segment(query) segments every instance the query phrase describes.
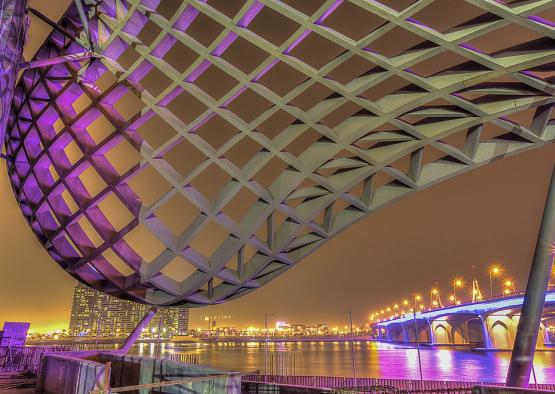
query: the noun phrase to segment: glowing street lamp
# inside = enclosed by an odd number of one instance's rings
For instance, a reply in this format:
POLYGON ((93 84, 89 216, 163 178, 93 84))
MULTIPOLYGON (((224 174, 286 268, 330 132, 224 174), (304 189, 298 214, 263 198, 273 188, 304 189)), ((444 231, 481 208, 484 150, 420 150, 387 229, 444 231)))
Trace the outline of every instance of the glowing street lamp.
POLYGON ((509 278, 506 278, 505 282, 504 280, 504 285, 506 290, 512 291, 512 293, 515 293, 515 284, 513 280, 509 278))
POLYGON ((464 279, 461 277, 457 277, 455 278, 454 278, 452 283, 453 285, 453 294, 456 300, 456 291, 458 288, 462 288, 464 285, 464 279))
POLYGON ((500 276, 503 271, 503 267, 499 264, 497 263, 493 263, 488 269, 490 284, 490 298, 493 298, 493 278, 496 278, 500 276))
POLYGON ((439 290, 437 287, 433 287, 430 292, 430 301, 432 305, 437 306, 435 305, 440 306, 440 301, 439 290))
POLYGON ((456 299, 455 295, 451 295, 450 294, 449 299, 452 303, 455 303, 456 299))

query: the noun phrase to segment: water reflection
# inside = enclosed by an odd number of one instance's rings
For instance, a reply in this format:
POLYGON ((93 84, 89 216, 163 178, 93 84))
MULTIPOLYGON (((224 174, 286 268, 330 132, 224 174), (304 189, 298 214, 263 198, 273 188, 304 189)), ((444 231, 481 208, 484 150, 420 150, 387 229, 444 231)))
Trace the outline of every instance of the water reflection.
MULTIPOLYGON (((438 346, 433 347, 423 346, 421 350, 422 367, 424 379, 435 380, 461 380, 491 382, 500 382, 504 381, 510 358, 510 352, 497 351, 489 352, 460 348, 456 349, 438 346)), ((342 342, 278 342, 268 344, 270 355, 278 353, 281 361, 276 363, 294 363, 294 374, 307 375, 353 376, 350 343, 342 342)), ((185 344, 167 343, 162 346, 162 355, 197 354, 201 364, 232 370, 246 371, 263 370, 264 364, 265 343, 253 342, 238 343, 225 342, 206 344, 185 344)), ((357 376, 389 378, 400 378, 419 379, 418 358, 417 350, 409 347, 371 342, 354 342, 357 376)), ((534 363, 537 383, 555 383, 555 352, 541 351, 536 354, 534 363)), ((156 353, 156 344, 137 344, 131 352, 153 357, 156 353)))

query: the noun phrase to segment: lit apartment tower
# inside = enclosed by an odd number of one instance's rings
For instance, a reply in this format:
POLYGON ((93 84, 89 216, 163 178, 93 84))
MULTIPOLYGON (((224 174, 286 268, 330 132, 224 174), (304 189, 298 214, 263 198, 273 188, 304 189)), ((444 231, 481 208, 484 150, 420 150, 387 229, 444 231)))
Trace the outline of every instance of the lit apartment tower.
MULTIPOLYGON (((121 337, 129 334, 148 310, 149 306, 118 299, 99 292, 80 283, 75 287, 73 299, 69 327, 71 335, 80 336, 121 337)), ((159 326, 165 336, 185 334, 188 328, 188 321, 189 313, 188 308, 178 307, 176 308, 161 308, 145 331, 145 336, 156 336, 159 326)))
MULTIPOLYGON (((156 329, 160 326, 162 330, 165 330, 165 333, 169 335, 184 335, 188 329, 189 316, 189 312, 188 308, 180 307, 174 307, 170 308, 160 308, 157 314, 150 323, 148 327, 149 330, 156 329)), ((146 313, 147 308, 145 308, 146 313)))
POLYGON ((92 335, 91 333, 96 332, 96 326, 94 318, 97 312, 99 293, 96 291, 80 283, 78 283, 74 290, 69 326, 69 330, 72 335, 92 335))

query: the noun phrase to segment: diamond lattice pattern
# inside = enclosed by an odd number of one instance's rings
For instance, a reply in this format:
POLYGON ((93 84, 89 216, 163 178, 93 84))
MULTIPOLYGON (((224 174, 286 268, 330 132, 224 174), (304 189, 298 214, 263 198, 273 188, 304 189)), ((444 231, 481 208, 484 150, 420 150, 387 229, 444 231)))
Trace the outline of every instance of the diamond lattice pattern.
MULTIPOLYGON (((216 0, 105 0, 89 10, 90 28, 102 57, 25 71, 17 88, 7 142, 10 178, 25 217, 52 257, 68 272, 88 285, 120 297, 160 305, 219 303, 243 295, 279 275, 347 226, 401 197, 488 162, 553 142, 555 135, 554 104, 555 58, 555 5, 553 1, 435 0, 216 0)), ((82 48, 59 32, 52 33, 38 53, 37 59, 82 52, 82 48)), ((61 24, 77 35, 84 35, 75 11, 71 8, 61 24)))

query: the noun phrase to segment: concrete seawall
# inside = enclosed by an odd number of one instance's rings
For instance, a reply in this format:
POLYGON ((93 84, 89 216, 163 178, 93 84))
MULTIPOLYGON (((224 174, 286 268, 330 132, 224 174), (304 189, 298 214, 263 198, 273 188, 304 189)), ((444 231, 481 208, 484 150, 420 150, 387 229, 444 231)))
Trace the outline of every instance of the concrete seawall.
POLYGON ((77 354, 55 353, 42 355, 39 372, 37 378, 37 393, 54 394, 82 394, 88 393, 93 390, 104 389, 103 379, 106 371, 106 366, 100 363, 81 358, 77 354))
MULTIPOLYGON (((37 381, 37 393, 52 394, 88 394, 94 390, 104 390, 108 387, 114 388, 182 380, 190 378, 208 378, 204 380, 174 385, 161 388, 156 392, 172 394, 190 393, 209 394, 231 394, 240 393, 241 387, 241 377, 237 375, 231 375, 225 371, 203 366, 182 363, 171 360, 137 356, 129 356, 116 352, 103 352, 90 351, 86 352, 71 352, 44 354, 42 358, 37 381)), ((149 389, 139 390, 140 394, 150 392, 149 389)))

